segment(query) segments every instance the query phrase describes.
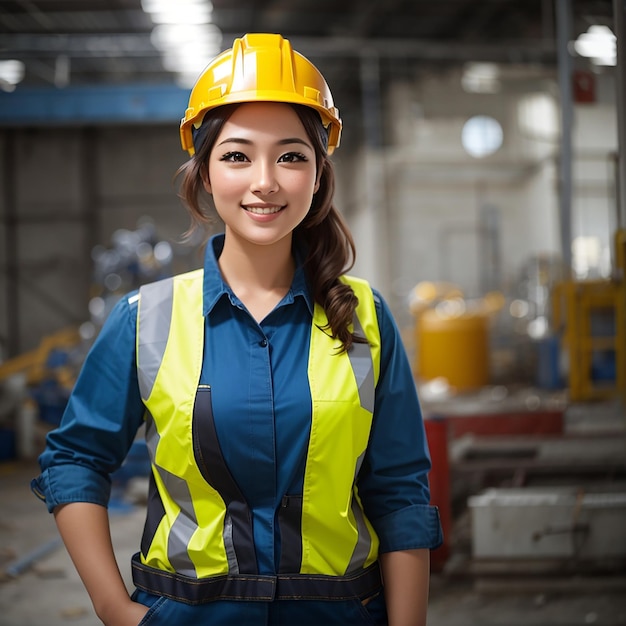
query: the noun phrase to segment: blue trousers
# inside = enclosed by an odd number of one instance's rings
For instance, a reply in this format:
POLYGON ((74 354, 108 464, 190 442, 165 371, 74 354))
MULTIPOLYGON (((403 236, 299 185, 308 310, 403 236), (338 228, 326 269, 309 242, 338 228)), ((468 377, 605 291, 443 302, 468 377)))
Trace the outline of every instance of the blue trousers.
POLYGON ((360 600, 279 600, 271 602, 231 601, 222 600, 196 605, 191 605, 167 598, 136 590, 132 599, 151 608, 138 626, 334 626, 358 625, 363 626, 387 626, 387 618, 384 597, 382 593, 373 598, 364 606, 360 600))

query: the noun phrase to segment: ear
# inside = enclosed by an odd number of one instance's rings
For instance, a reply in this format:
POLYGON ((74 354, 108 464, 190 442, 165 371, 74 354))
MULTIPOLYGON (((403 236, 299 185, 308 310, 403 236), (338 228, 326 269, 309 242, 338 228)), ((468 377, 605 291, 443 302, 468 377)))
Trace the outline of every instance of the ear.
POLYGON ((208 167, 202 167, 200 171, 200 175, 202 180, 203 186, 207 193, 211 194, 212 192, 208 171, 208 167))
POLYGON ((320 177, 318 177, 315 183, 314 187, 313 194, 316 194, 318 191, 320 187, 320 177))

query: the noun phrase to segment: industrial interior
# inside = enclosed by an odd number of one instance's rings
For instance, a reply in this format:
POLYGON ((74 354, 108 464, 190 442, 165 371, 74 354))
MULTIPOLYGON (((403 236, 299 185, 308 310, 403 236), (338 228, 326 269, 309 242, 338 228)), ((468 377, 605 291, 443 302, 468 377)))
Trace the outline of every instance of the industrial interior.
MULTIPOLYGON (((315 0, 87 0, 0 0, 0 490, 0 624, 8 626, 93 626, 99 622, 58 537, 53 520, 29 490, 47 434, 57 426, 85 356, 115 301, 141 284, 199 267, 198 245, 182 242, 189 223, 172 178, 186 157, 179 145, 178 128, 193 82, 208 61, 245 32, 280 33, 320 68, 328 82, 344 123, 341 147, 332 155, 338 185, 336 203, 351 228, 358 250, 352 274, 368 279, 386 298, 402 333, 423 410, 432 459, 431 502, 439 507, 445 542, 431 554, 430 626, 626 624, 626 188, 626 2, 622 0, 315 0)), ((149 466, 139 440, 114 480, 112 530, 124 576, 141 531, 149 466)))

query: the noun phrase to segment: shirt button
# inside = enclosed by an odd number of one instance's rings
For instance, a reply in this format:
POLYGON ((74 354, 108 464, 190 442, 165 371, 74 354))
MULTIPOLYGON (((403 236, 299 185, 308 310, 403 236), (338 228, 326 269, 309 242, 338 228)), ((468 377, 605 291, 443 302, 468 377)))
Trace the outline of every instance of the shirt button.
POLYGON ((269 344, 268 343, 267 339, 264 339, 260 341, 259 344, 261 347, 265 347, 269 344))

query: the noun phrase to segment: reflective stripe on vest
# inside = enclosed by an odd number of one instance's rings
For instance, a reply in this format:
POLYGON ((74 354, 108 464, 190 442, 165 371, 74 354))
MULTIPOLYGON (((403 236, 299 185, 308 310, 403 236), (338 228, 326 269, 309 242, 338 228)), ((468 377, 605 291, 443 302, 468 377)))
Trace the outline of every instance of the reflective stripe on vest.
MULTIPOLYGON (((196 271, 141 287, 137 331, 137 361, 140 392, 148 411, 146 437, 154 469, 141 557, 143 564, 197 578, 221 574, 255 573, 256 568, 250 513, 220 454, 216 439, 212 444, 194 445, 194 428, 202 427, 202 442, 207 441, 207 430, 213 430, 209 388, 199 389, 204 343, 204 318, 202 314, 203 271, 196 271)), ((349 353, 341 352, 341 343, 328 335, 328 322, 322 307, 315 305, 311 334, 308 371, 312 402, 312 421, 302 497, 288 496, 279 515, 283 552, 280 571, 341 575, 364 568, 377 560, 378 540, 362 509, 355 484, 369 438, 380 359, 380 339, 373 295, 367 282, 345 276, 359 300, 353 331, 367 337, 369 344, 355 343, 349 353)))

